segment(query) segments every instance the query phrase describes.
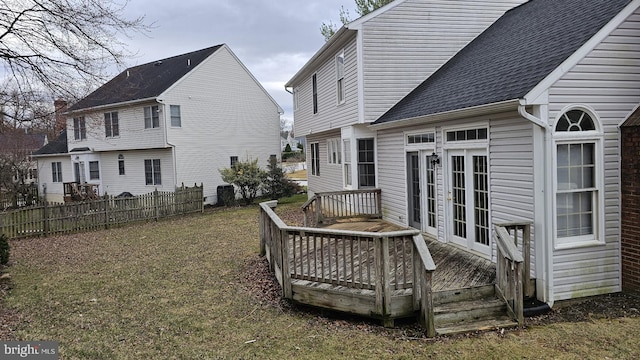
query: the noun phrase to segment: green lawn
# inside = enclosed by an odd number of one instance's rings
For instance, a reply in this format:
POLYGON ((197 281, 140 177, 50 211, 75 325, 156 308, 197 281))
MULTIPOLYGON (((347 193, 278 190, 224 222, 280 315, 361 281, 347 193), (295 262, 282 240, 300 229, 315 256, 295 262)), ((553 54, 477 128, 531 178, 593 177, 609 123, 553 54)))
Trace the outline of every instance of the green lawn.
MULTIPOLYGON (((273 306, 250 291, 246 279, 259 248, 257 206, 247 208, 209 211, 203 214, 97 232, 44 239, 27 239, 12 242, 12 266, 8 270, 15 285, 3 306, 17 310, 22 317, 15 336, 22 340, 55 340, 60 342, 61 358, 72 359, 267 358, 271 359, 316 358, 362 358, 515 359, 543 359, 556 358, 579 359, 632 359, 640 357, 640 318, 603 319, 580 323, 563 323, 501 333, 493 332, 465 337, 428 339, 410 332, 411 326, 388 329, 363 321, 319 317, 316 313, 273 306)), ((283 206, 299 206, 306 196, 301 196, 283 206)))

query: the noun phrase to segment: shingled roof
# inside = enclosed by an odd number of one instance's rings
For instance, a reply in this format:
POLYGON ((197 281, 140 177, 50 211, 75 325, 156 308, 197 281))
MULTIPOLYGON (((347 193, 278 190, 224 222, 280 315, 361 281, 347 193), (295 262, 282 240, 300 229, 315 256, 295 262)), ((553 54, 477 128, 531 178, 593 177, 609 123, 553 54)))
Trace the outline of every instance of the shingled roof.
POLYGON ((378 124, 522 98, 617 15, 631 0, 530 0, 506 13, 426 80, 373 123, 378 124))
POLYGON ((160 95, 172 85, 187 74, 199 64, 219 49, 222 45, 212 47, 132 67, 124 71, 77 103, 70 107, 69 111, 75 111, 105 105, 156 97, 160 95))
POLYGON ((60 133, 60 135, 54 140, 49 142, 44 146, 33 153, 33 155, 47 155, 64 154, 68 153, 67 134, 66 129, 60 133))

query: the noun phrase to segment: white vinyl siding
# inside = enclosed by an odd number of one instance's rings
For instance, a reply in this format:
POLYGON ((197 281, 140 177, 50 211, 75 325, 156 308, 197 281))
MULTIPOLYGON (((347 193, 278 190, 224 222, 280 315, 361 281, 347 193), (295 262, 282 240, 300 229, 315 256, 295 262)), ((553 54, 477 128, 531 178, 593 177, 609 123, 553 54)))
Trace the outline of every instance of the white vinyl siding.
MULTIPOLYGON (((148 150, 117 152, 108 152, 100 154, 100 160, 102 191, 107 194, 116 196, 124 192, 129 192, 135 195, 145 194, 156 189, 159 191, 175 191, 176 181, 174 177, 173 159, 171 149, 158 149, 156 150, 148 150), (162 185, 146 185, 145 178, 144 159, 159 159, 161 163, 161 167, 162 185), (119 168, 121 160, 125 160, 126 170, 125 174, 120 175, 119 168), (123 159, 119 159, 119 155, 123 155, 123 159)), ((189 184, 184 185, 193 186, 193 183, 189 184)))
MULTIPOLYGON (((229 167, 231 156, 237 156, 239 161, 253 160, 257 159, 261 168, 266 168, 270 154, 280 154, 280 120, 279 107, 257 81, 225 45, 164 93, 163 98, 165 103, 180 106, 181 128, 160 125, 167 130, 167 143, 175 145, 175 159, 167 160, 162 159, 162 181, 164 187, 169 186, 167 179, 169 166, 175 164, 177 173, 176 185, 192 186, 203 183, 206 203, 216 203, 217 187, 225 184, 222 180, 218 169, 229 167)), ((170 107, 165 105, 161 113, 167 117, 161 123, 170 123, 170 107)), ((148 129, 144 133, 153 133, 156 129, 148 129)))
POLYGON ((310 75, 295 87, 294 91, 297 95, 298 108, 294 113, 295 121, 294 125, 296 134, 306 134, 310 132, 317 133, 339 128, 351 124, 357 123, 358 119, 357 64, 357 44, 355 36, 344 46, 331 55, 315 72, 317 79, 318 95, 318 114, 313 114, 313 103, 312 76, 310 75), (345 60, 343 85, 345 94, 345 102, 339 105, 336 82, 337 76, 336 57, 344 51, 345 60))
POLYGON ((604 245, 577 249, 555 250, 553 259, 554 281, 554 299, 560 300, 620 291, 620 208, 619 171, 620 167, 619 136, 618 126, 640 102, 640 88, 637 83, 640 79, 640 11, 637 11, 554 85, 549 89, 549 119, 556 119, 568 105, 582 104, 591 107, 598 116, 604 132, 603 150, 604 192, 603 216, 605 241, 604 245))
MULTIPOLYGON (((144 105, 114 108, 112 112, 117 112, 118 118, 118 133, 116 137, 106 137, 104 112, 86 114, 85 116, 87 138, 84 141, 74 140, 72 135, 68 137, 68 147, 70 150, 76 147, 88 147, 97 152, 106 151, 162 148, 167 147, 163 129, 157 128, 145 129, 144 116, 144 105)), ((73 125, 72 119, 68 119, 70 123, 69 127, 73 125)))
POLYGON ((307 136, 307 159, 308 163, 307 167, 310 175, 311 174, 310 153, 311 148, 310 144, 318 142, 319 148, 320 176, 308 176, 308 186, 311 192, 322 192, 339 191, 344 188, 343 182, 342 171, 343 167, 339 166, 327 166, 328 159, 327 156, 328 151, 327 146, 327 140, 333 138, 340 136, 340 132, 329 132, 320 136, 307 136))
POLYGON ((363 24, 363 42, 364 62, 363 66, 364 82, 364 122, 374 121, 424 80, 508 10, 524 2, 523 0, 492 1, 462 0, 456 1, 441 1, 407 0, 388 11, 371 19, 363 24))

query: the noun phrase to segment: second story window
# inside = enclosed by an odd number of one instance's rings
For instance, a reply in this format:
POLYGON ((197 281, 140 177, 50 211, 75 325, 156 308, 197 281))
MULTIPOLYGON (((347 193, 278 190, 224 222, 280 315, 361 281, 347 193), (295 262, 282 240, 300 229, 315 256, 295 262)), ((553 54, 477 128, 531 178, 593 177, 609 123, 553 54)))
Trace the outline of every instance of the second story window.
POLYGON ((181 127, 181 117, 180 106, 178 105, 170 105, 171 126, 174 127, 181 127))
POLYGON ((313 113, 316 114, 318 113, 318 100, 317 81, 317 76, 315 73, 312 77, 312 88, 313 108, 313 113))
POLYGON ((119 136, 118 112, 106 112, 108 113, 104 113, 105 131, 106 138, 107 137, 115 137, 119 136))
POLYGON ((86 139, 86 124, 84 116, 82 116, 73 119, 74 123, 74 139, 77 140, 82 140, 86 139))
POLYGON ((147 106, 149 107, 144 107, 144 113, 145 129, 152 128, 158 128, 159 126, 159 110, 158 106, 147 106))
POLYGON ((337 91, 337 96, 338 104, 344 103, 346 94, 345 90, 344 81, 344 50, 336 58, 337 91))

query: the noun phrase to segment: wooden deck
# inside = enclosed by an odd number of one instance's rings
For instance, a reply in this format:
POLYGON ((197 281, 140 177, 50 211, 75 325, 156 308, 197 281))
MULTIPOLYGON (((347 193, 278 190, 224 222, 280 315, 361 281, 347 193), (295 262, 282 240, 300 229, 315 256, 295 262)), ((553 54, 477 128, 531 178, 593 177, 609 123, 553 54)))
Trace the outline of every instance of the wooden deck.
MULTIPOLYGON (((437 267, 432 277, 432 291, 438 292, 484 286, 494 284, 496 279, 496 267, 493 262, 454 246, 442 243, 429 236, 425 236, 425 240, 437 267)), ((406 228, 378 219, 351 219, 342 221, 324 227, 330 229, 369 232, 389 232, 406 230, 406 228)), ((407 251, 412 250, 408 246, 407 251)))

